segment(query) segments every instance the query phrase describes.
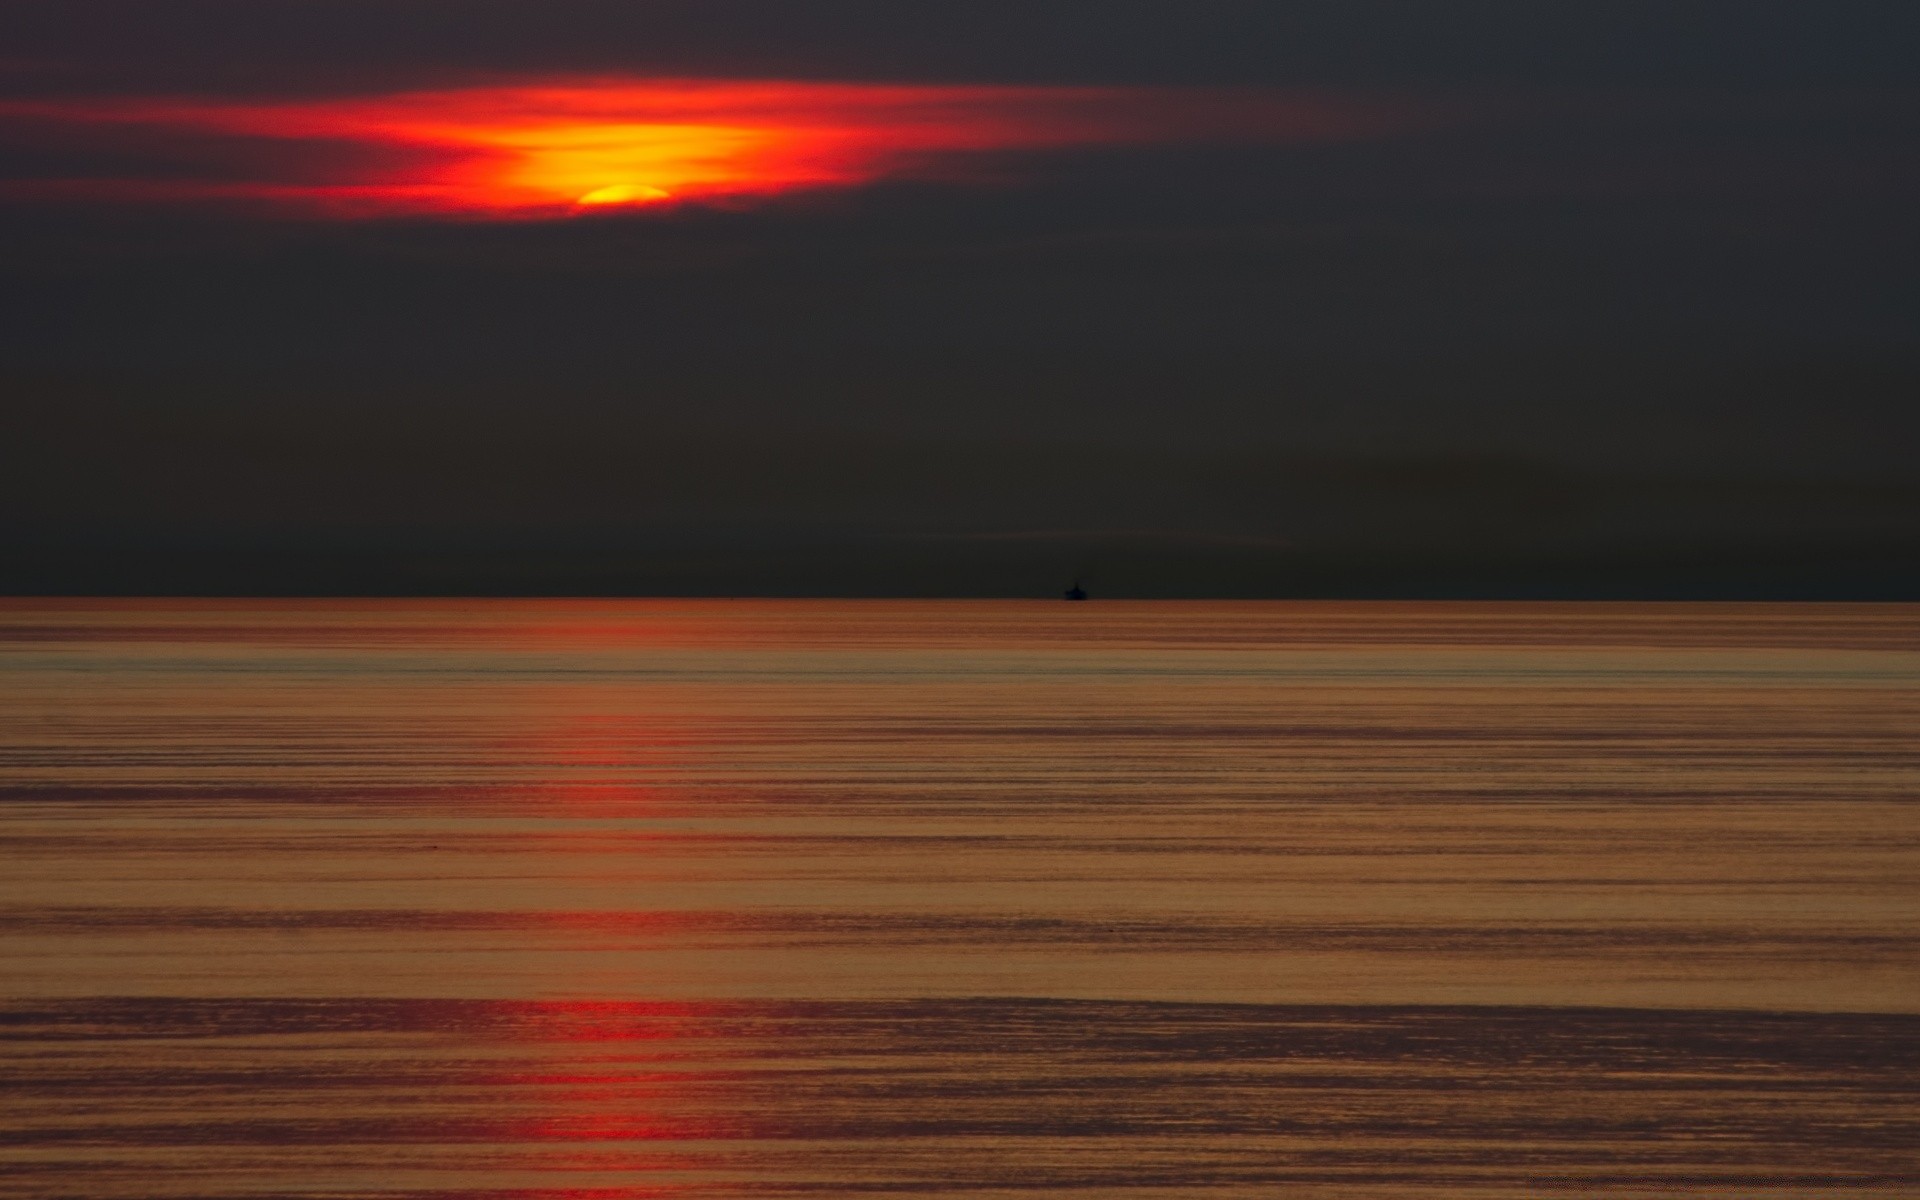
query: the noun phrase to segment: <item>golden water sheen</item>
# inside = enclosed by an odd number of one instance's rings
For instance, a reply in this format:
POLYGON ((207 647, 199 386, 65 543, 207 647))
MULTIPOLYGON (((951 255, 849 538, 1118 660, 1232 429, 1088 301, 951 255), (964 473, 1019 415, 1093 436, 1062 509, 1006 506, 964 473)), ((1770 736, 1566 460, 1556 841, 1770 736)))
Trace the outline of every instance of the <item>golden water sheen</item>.
POLYGON ((1920 1195, 1920 607, 1874 606, 512 600, 508 601, 0 601, 0 1196, 461 1196, 1714 1197, 1920 1195))

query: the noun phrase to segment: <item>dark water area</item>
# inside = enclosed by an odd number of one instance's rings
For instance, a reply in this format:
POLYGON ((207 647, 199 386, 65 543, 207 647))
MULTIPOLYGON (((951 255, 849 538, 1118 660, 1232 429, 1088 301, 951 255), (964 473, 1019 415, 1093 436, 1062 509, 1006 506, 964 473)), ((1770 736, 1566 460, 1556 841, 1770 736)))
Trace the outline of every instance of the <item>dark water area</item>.
POLYGON ((684 1195, 767 1194, 1239 1194, 1510 1195, 1552 1180, 1559 1191, 1648 1195, 1758 1185, 1808 1194, 1912 1182, 1913 1106, 1920 1017, 1581 1009, 1230 1005, 1029 1000, 866 1002, 157 1001, 78 1002, 12 1011, 0 1043, 18 1073, 5 1091, 16 1116, 4 1138, 39 1175, 61 1175, 76 1193, 195 1195, 246 1183, 300 1191, 300 1177, 390 1194, 684 1195))
POLYGON ((702 1197, 767 1195, 1188 1197, 1916 1196, 1920 1178, 1920 609, 1857 605, 1067 604, 699 601, 4 601, 0 614, 0 1196, 702 1197))

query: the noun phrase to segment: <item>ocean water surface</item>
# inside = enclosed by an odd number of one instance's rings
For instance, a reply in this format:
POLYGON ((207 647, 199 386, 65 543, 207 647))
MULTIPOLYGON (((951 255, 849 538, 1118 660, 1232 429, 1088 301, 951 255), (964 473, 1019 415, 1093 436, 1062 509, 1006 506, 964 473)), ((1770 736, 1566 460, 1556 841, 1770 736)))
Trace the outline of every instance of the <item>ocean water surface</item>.
POLYGON ((423 1197, 1028 1196, 1397 1198, 1920 1196, 1920 609, 1913 606, 701 601, 11 601, 0 614, 0 1195, 30 1197, 423 1197))

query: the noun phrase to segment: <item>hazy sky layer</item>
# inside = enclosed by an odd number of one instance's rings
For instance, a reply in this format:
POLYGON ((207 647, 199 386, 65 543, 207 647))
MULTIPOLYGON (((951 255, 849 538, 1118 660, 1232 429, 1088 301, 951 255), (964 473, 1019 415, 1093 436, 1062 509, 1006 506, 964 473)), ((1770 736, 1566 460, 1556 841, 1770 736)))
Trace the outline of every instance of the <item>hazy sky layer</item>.
MULTIPOLYGON (((1901 3, 942 3, 409 0, 0 0, 0 272, 3 276, 0 590, 1052 592, 1079 573, 1101 594, 1920 594, 1914 206, 1920 202, 1920 90, 1912 54, 1920 11, 1901 3), (588 209, 571 124, 527 128, 527 93, 626 97, 593 121, 659 121, 660 80, 762 87, 746 116, 681 111, 677 123, 811 130, 780 153, 686 142, 670 203, 629 188, 588 209), (449 208, 477 171, 513 185, 514 207, 449 208), (366 132, 367 116, 419 95, 407 139, 366 132)), ((630 147, 596 136, 593 152, 629 171, 630 147)))

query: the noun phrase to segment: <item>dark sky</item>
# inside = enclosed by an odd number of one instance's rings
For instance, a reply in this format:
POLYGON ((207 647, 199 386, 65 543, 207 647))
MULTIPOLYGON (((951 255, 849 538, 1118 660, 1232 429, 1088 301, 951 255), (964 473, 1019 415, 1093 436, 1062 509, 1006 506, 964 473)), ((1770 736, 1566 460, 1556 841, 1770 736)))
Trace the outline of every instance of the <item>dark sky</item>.
MULTIPOLYGON (((699 0, 0 0, 0 242, 6 318, 0 326, 0 591, 1052 594, 1081 574, 1097 595, 1920 596, 1920 252, 1920 7, 1910 3, 1546 3, 1227 0, 699 0), (1226 94, 1253 120, 1271 102, 1391 116, 1362 131, 1319 137, 1191 136, 991 150, 956 168, 758 197, 534 221, 391 214, 343 220, 268 207, 72 192, 73 180, 204 180, 236 162, 227 134, 83 136, 18 112, 131 98, 285 104, 547 80, 663 78, 1140 89, 1149 107, 1226 94)), ((248 146, 248 169, 305 179, 346 148, 248 146)))

